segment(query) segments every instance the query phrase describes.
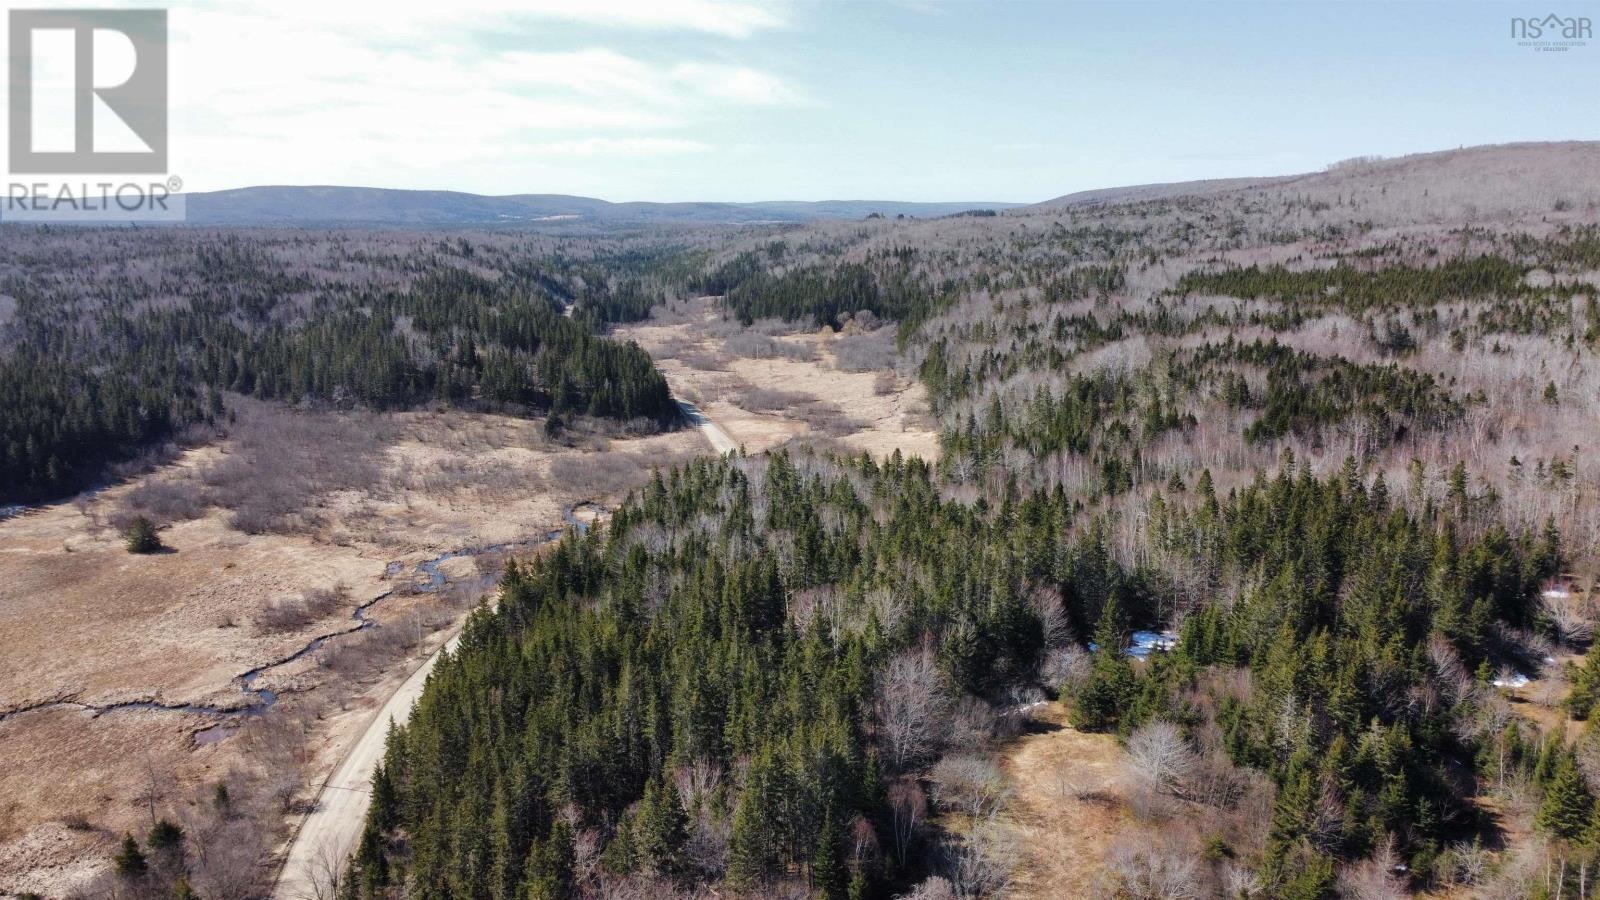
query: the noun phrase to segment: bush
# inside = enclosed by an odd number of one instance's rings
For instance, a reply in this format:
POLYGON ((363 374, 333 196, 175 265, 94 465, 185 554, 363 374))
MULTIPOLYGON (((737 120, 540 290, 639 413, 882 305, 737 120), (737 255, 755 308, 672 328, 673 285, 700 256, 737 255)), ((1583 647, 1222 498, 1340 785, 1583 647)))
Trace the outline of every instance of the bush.
POLYGON ((139 554, 149 554, 158 552, 164 549, 154 526, 146 516, 137 516, 124 532, 127 549, 130 553, 139 554))
POLYGON ((152 827, 147 838, 147 845, 154 850, 166 850, 176 848, 181 844, 184 834, 183 829, 164 817, 152 827))
POLYGON ((332 589, 315 589, 307 591, 298 598, 270 601, 257 617, 255 624, 258 633, 270 634, 297 630, 327 617, 337 610, 351 603, 349 587, 341 584, 332 589))
POLYGON ((897 361, 896 329, 890 328, 881 328, 874 331, 842 335, 833 341, 832 347, 839 369, 850 372, 862 372, 893 369, 897 361))
POLYGON ((207 505, 204 487, 198 481, 187 478, 166 480, 147 479, 126 493, 119 500, 117 509, 112 515, 110 522, 115 528, 126 529, 136 518, 143 517, 158 525, 201 518, 207 505))
POLYGON ((724 352, 736 357, 766 359, 784 358, 793 361, 811 361, 817 357, 812 346, 782 341, 763 335, 750 332, 742 332, 725 339, 723 346, 724 352))
POLYGON ((791 409, 813 400, 810 396, 784 391, 765 388, 752 385, 747 385, 740 388, 732 397, 734 404, 750 412, 765 413, 791 409))

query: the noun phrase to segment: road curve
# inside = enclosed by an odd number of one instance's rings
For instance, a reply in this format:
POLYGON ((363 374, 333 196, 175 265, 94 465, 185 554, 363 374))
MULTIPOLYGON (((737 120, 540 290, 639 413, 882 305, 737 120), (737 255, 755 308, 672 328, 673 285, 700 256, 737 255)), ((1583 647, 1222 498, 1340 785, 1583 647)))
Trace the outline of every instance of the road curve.
POLYGON ((321 789, 312 810, 303 818, 271 895, 279 900, 314 900, 319 896, 327 896, 326 877, 329 864, 341 867, 352 851, 361 832, 369 803, 372 774, 384 754, 389 721, 405 722, 421 693, 427 678, 444 652, 453 650, 460 639, 459 632, 434 653, 393 693, 321 789))
POLYGON ((698 428, 711 444, 716 453, 723 454, 739 451, 739 446, 726 431, 704 414, 695 404, 683 399, 676 399, 676 403, 687 420, 698 428))

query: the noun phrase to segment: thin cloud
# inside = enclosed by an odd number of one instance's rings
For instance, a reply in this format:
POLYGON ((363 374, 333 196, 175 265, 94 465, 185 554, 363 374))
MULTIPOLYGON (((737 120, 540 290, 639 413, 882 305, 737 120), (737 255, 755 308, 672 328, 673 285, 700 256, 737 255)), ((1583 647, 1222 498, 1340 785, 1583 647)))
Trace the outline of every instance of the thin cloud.
POLYGON ((701 63, 684 63, 673 67, 672 76, 677 82, 708 98, 753 106, 774 106, 807 105, 813 103, 805 94, 775 75, 743 66, 701 63))
POLYGON ((676 155, 711 151, 712 146, 703 142, 693 140, 651 137, 625 138, 606 138, 594 137, 576 140, 548 142, 527 147, 524 151, 534 156, 561 157, 646 157, 676 155))
MULTIPOLYGON (((319 0, 279 0, 270 7, 274 18, 303 20, 341 28, 354 28, 377 41, 404 41, 485 27, 503 28, 508 22, 554 22, 623 30, 696 33, 742 41, 762 32, 793 27, 786 0, 464 0, 443 4, 395 4, 390 0, 341 0, 335 4, 319 0)), ((241 7, 232 0, 195 0, 174 10, 180 14, 237 12, 241 7)), ((148 0, 101 0, 104 6, 146 6, 148 0)))
POLYGON ((585 24, 662 31, 695 31, 736 39, 748 38, 757 32, 788 27, 790 22, 782 7, 775 4, 742 0, 592 0, 535 0, 506 5, 507 14, 563 20, 585 24))

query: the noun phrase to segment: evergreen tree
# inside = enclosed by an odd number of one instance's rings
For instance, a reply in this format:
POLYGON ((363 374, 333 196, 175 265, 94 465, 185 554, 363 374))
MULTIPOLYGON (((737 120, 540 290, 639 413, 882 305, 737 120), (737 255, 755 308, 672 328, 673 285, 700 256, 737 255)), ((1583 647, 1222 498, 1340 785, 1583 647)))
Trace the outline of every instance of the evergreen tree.
POLYGON ((687 817, 675 786, 671 780, 660 781, 652 778, 647 783, 634 820, 632 831, 635 852, 641 865, 648 870, 661 874, 674 874, 682 868, 682 850, 687 838, 687 817))
POLYGON ((147 845, 151 850, 162 851, 173 850, 180 846, 184 836, 183 829, 169 820, 162 817, 151 829, 147 838, 147 845))
POLYGON ((131 834, 125 834, 114 861, 118 874, 126 878, 133 878, 143 875, 148 869, 147 859, 136 841, 131 834))
POLYGON ((548 838, 535 841, 528 855, 521 896, 522 900, 567 900, 574 896, 574 837, 571 827, 564 821, 558 820, 551 828, 548 838))
POLYGON ((362 897, 380 897, 383 890, 389 883, 389 872, 381 835, 374 819, 368 818, 352 861, 352 870, 347 877, 350 883, 358 886, 362 897))
POLYGON ((1116 728, 1126 712, 1136 689, 1136 680, 1131 664, 1123 652, 1126 630, 1117 596, 1114 591, 1107 599, 1095 632, 1095 650, 1089 677, 1072 697, 1072 717, 1075 727, 1085 731, 1104 731, 1116 728))
POLYGON ((149 519, 143 516, 137 516, 128 527, 124 536, 127 549, 130 553, 139 554, 149 554, 158 552, 163 549, 163 545, 154 526, 149 519))
POLYGON ((847 892, 851 881, 850 874, 845 864, 840 846, 841 840, 839 830, 832 817, 828 816, 818 834, 815 848, 812 853, 810 872, 812 888, 827 900, 847 900, 847 892))
POLYGON ((1595 801, 1580 770, 1569 752, 1560 751, 1560 756, 1545 786, 1544 797, 1535 821, 1536 826, 1561 839, 1576 840, 1585 835, 1593 826, 1597 813, 1595 801))

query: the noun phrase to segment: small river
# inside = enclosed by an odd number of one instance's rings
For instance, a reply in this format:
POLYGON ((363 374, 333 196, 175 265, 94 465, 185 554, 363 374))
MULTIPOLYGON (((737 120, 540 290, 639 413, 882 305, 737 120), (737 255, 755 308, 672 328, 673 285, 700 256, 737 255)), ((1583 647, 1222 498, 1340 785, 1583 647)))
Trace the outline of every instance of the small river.
MULTIPOLYGON (((316 652, 332 640, 377 626, 369 614, 376 605, 393 596, 397 590, 390 588, 352 611, 352 625, 341 630, 318 636, 290 655, 250 670, 234 679, 247 701, 236 707, 223 707, 200 704, 166 704, 150 701, 132 701, 99 707, 73 702, 54 703, 15 712, 9 715, 56 706, 70 706, 94 711, 97 715, 105 712, 144 709, 196 714, 217 717, 219 723, 195 733, 194 740, 200 746, 218 743, 238 730, 241 720, 262 716, 279 700, 277 692, 255 684, 266 672, 298 661, 316 652)), ((564 527, 529 540, 452 550, 415 564, 407 591, 419 594, 437 593, 459 582, 452 582, 440 567, 452 560, 477 557, 517 549, 528 549, 559 541, 569 528, 582 535, 588 531, 590 521, 607 515, 610 511, 592 500, 562 509, 564 527)), ((474 587, 486 590, 492 588, 499 578, 498 572, 478 577, 474 587)), ((405 570, 404 563, 389 564, 385 574, 393 580, 405 570)), ((0 519, 25 511, 25 507, 0 507, 0 519)))

